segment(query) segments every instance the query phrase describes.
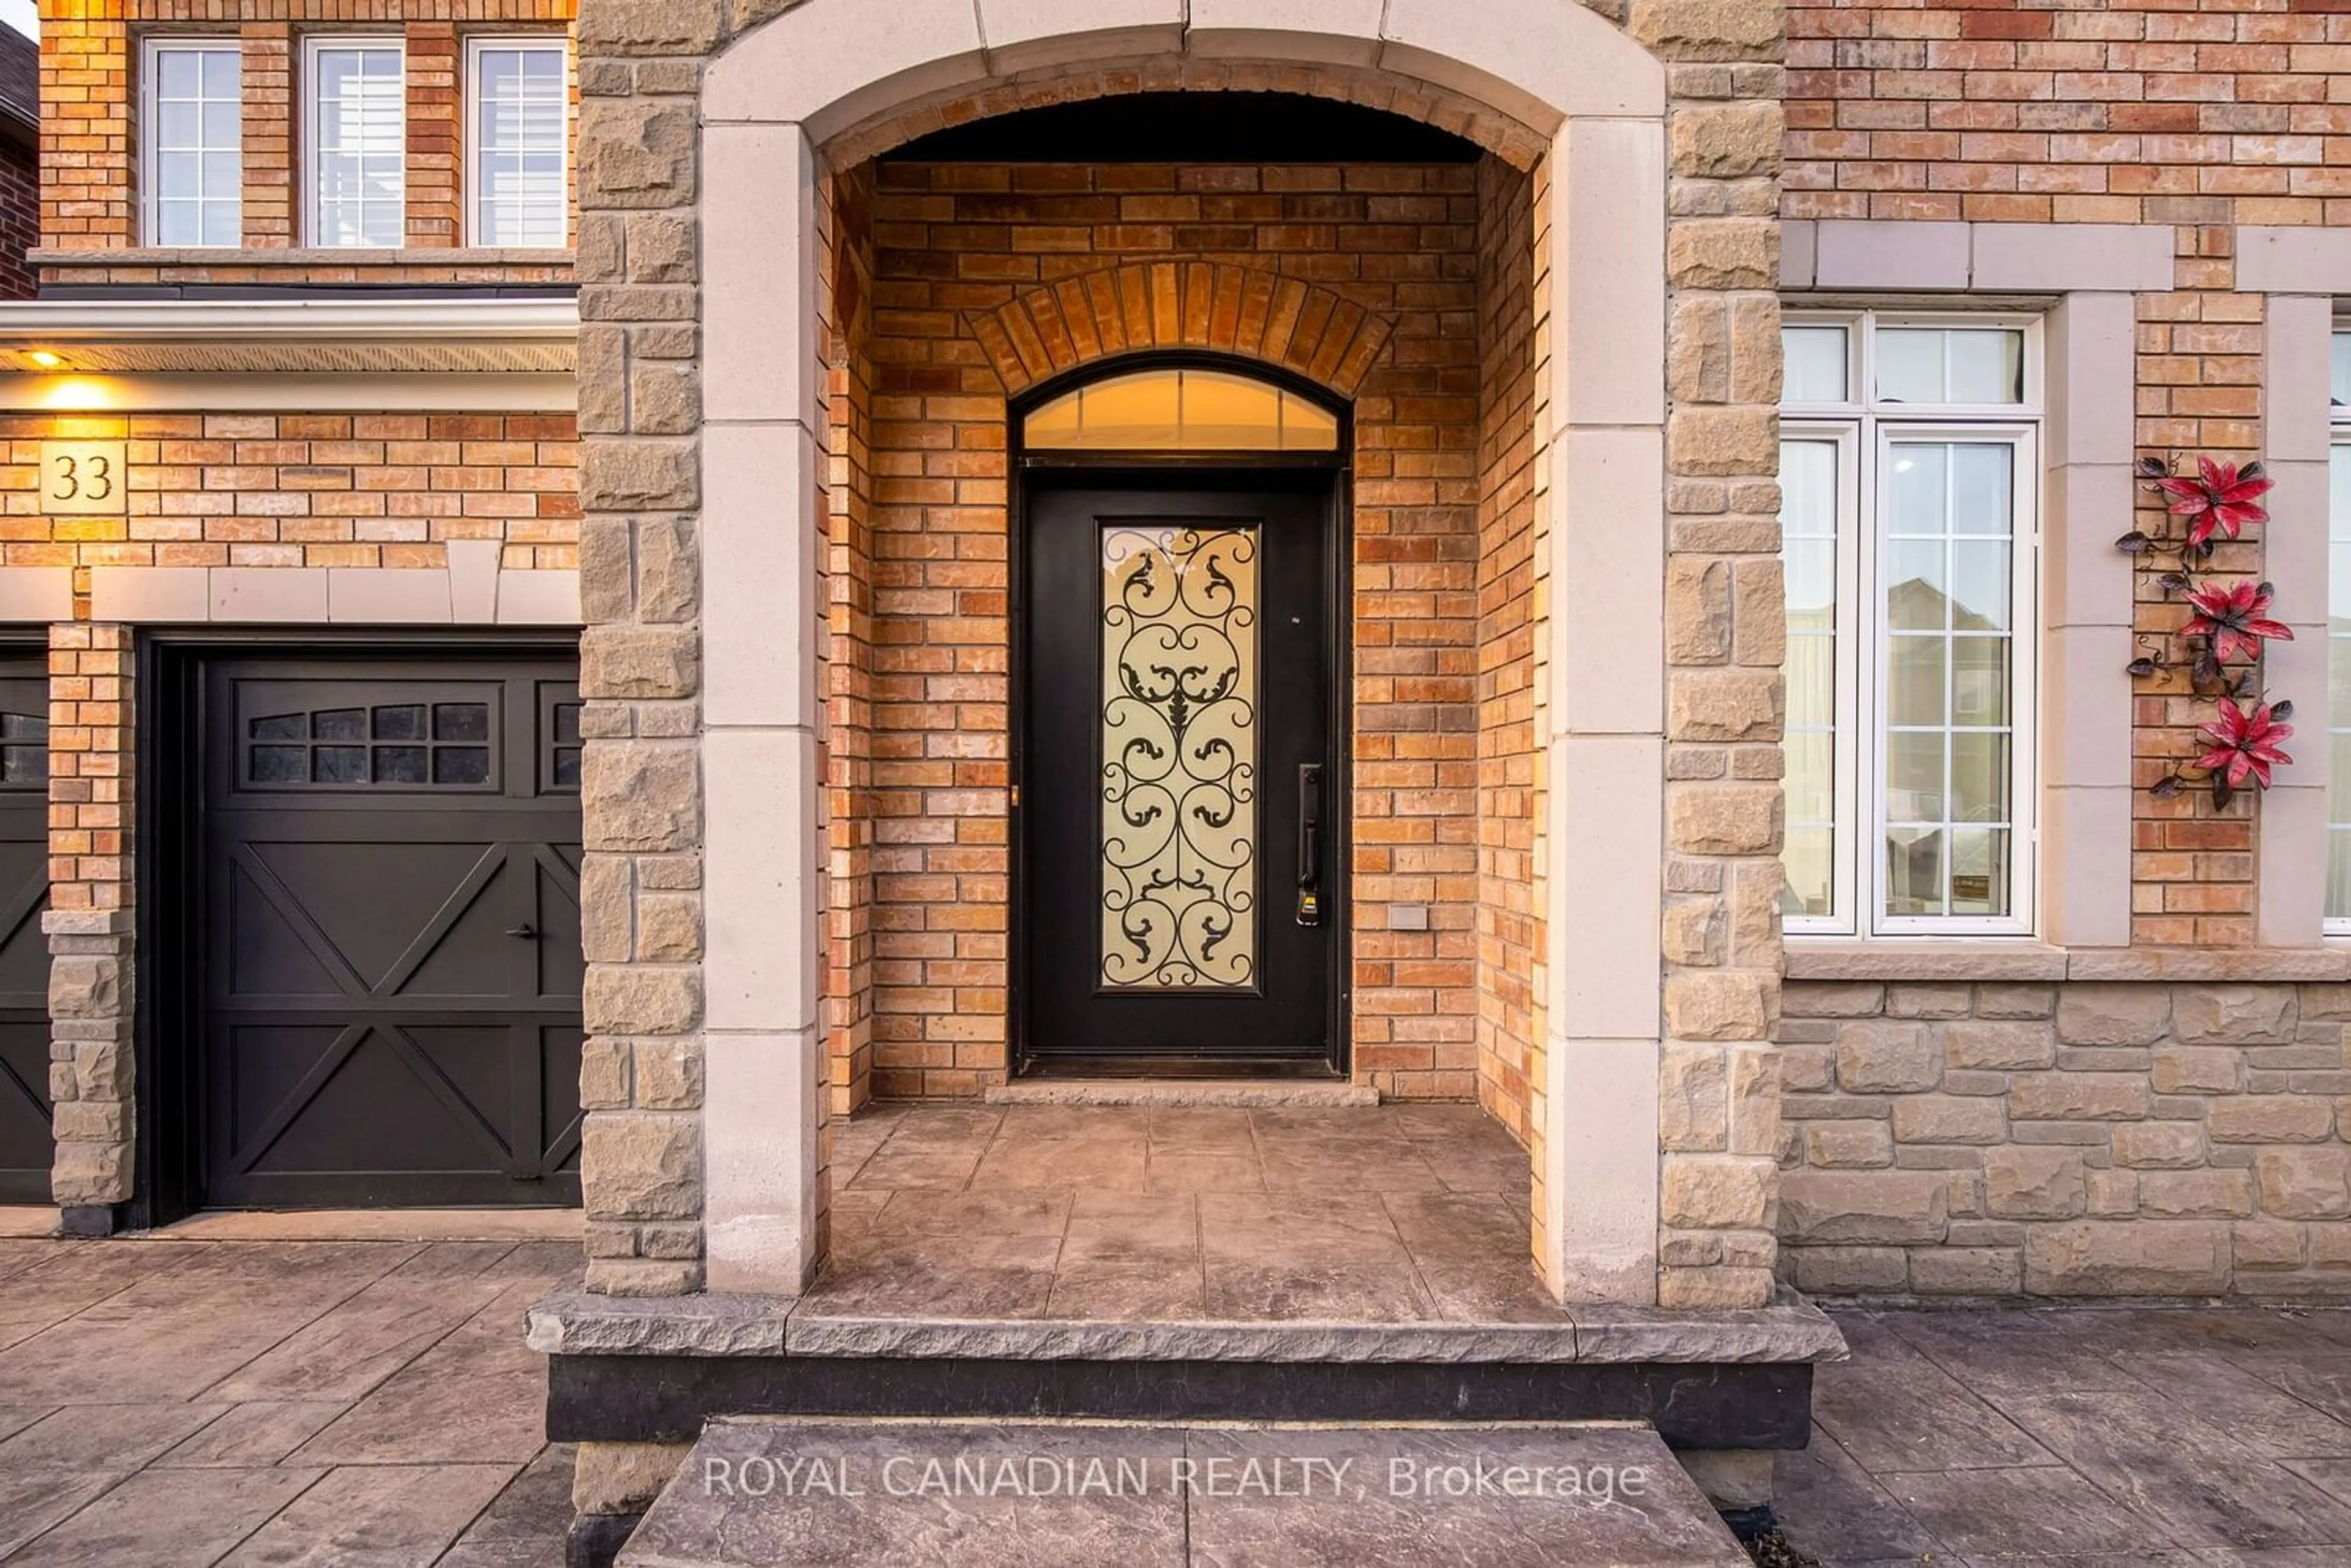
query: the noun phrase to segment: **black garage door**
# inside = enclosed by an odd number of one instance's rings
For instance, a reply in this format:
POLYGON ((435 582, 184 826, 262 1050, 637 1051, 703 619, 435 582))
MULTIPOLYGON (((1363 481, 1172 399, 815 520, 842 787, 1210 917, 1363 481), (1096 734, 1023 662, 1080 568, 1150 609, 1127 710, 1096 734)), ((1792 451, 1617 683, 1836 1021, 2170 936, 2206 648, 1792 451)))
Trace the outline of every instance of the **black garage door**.
POLYGON ((47 960, 39 915, 47 902, 47 689, 44 658, 37 653, 0 649, 0 1204, 48 1203, 51 1142, 47 1076, 49 1046, 46 1001, 47 960))
POLYGON ((559 659, 374 659, 324 655, 296 660, 213 659, 204 672, 201 953, 204 1201, 216 1207, 335 1207, 577 1203, 580 1008, 579 716, 576 665, 559 659))

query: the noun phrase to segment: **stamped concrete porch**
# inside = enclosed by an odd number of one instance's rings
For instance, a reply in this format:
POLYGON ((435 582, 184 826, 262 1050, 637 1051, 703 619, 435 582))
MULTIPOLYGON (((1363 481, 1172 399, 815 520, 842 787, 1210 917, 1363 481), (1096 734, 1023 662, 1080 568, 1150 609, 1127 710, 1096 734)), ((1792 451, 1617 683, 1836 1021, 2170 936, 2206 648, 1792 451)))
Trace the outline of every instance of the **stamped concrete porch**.
POLYGON ((813 1289, 799 1298, 735 1295, 631 1299, 559 1290, 533 1311, 531 1343, 550 1354, 549 1435, 581 1441, 686 1442, 715 1416, 1060 1416, 1134 1420, 1634 1420, 1681 1448, 1760 1450, 1802 1444, 1814 1362, 1844 1354, 1834 1325, 1792 1296, 1758 1312, 1695 1313, 1611 1305, 1562 1307, 1542 1290, 1530 1259, 1529 1157, 1474 1106, 926 1105, 880 1107, 833 1129, 831 1257, 813 1289))
POLYGON ((890 1107, 846 1124, 835 1134, 834 1259, 805 1312, 845 1318, 919 1312, 947 1318, 1173 1322, 1564 1322, 1563 1313, 1541 1292, 1529 1260, 1529 1159, 1507 1134, 1470 1105, 1268 1108, 1012 1105, 998 1107, 890 1107))

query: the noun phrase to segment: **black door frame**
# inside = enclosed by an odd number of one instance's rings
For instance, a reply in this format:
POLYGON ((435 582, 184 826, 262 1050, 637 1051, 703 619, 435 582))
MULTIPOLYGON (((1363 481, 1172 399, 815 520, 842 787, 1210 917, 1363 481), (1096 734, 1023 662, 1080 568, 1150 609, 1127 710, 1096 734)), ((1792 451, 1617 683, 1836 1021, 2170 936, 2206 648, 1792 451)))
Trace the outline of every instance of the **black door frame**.
POLYGON ((201 1007, 204 979, 198 932, 202 921, 203 848, 200 826, 206 727, 202 674, 207 661, 220 657, 555 657, 578 659, 577 630, 304 625, 269 628, 190 627, 141 632, 135 639, 134 930, 135 1186, 120 1223, 137 1229, 164 1225, 197 1213, 203 1205, 206 1091, 201 1007))
POLYGON ((1007 1036, 1010 1071, 1014 1077, 1249 1077, 1346 1079, 1352 1069, 1353 890, 1353 404, 1311 379, 1254 359, 1193 350, 1157 350, 1111 356, 1043 381, 1008 401, 1008 711, 1009 778, 1007 1036), (1162 479, 1172 485, 1244 484, 1253 476, 1319 474, 1327 476, 1326 658, 1331 674, 1328 774, 1334 820, 1328 830, 1333 872, 1327 899, 1332 942, 1326 1031, 1331 1055, 1323 1061, 1209 1059, 1036 1057, 1029 1050, 1025 1002, 1032 955, 1025 920, 1029 875, 1024 815, 1019 804, 1027 758, 1029 476, 1085 475, 1113 480, 1162 479), (1338 418, 1338 441, 1331 453, 1027 452, 1021 438, 1027 414, 1038 406, 1084 384, 1143 370, 1185 368, 1218 371, 1262 382, 1298 394, 1338 418))

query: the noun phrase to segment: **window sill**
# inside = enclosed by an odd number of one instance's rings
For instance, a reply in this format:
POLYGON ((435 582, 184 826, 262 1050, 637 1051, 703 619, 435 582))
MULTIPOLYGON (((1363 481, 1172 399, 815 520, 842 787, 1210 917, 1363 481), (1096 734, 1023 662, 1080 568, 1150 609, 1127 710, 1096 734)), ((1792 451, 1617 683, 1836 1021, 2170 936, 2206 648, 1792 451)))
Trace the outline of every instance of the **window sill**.
POLYGON ((1792 936, 1784 940, 1786 977, 1792 980, 2056 980, 2067 977, 2068 951, 2026 937, 1853 939, 1792 936))
POLYGON ((1785 939, 1785 977, 1794 981, 1938 981, 1959 982, 2108 981, 2324 983, 2351 980, 2351 945, 2285 948, 2067 948, 2027 938, 1890 939, 1869 941, 1792 936, 1785 939))
POLYGON ((449 247, 277 247, 246 246, 183 247, 130 246, 108 248, 36 247, 26 254, 29 265, 59 267, 327 267, 563 266, 573 264, 576 253, 572 248, 449 247))

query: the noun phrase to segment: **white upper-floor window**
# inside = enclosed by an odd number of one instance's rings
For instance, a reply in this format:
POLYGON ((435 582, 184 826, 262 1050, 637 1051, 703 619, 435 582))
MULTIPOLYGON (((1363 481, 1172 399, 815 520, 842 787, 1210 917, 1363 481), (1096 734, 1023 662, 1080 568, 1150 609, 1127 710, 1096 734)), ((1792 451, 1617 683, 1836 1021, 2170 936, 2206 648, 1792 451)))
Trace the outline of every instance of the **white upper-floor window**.
POLYGON ((466 164, 468 244, 504 247, 561 247, 568 237, 568 45, 560 37, 484 37, 468 42, 466 164))
POLYGON ((304 104, 307 242, 317 246, 399 247, 405 243, 405 162, 406 154, 404 50, 399 38, 327 36, 306 40, 304 104))
POLYGON ((2032 930, 2040 407, 2038 332, 2029 320, 1862 313, 1789 316, 1781 468, 1788 616, 1784 924, 1790 932, 1856 936, 2004 934, 2032 930))
POLYGON ((243 180, 240 48, 235 38, 149 39, 143 50, 141 81, 143 231, 148 244, 167 246, 235 246, 242 244, 242 191, 243 180))

